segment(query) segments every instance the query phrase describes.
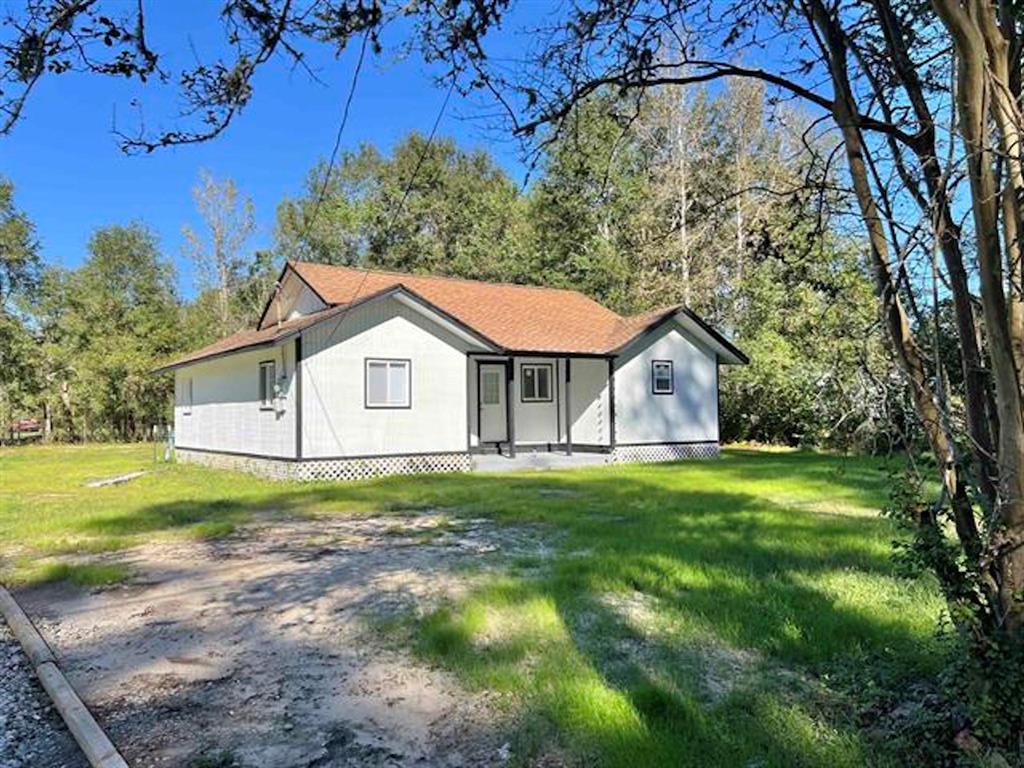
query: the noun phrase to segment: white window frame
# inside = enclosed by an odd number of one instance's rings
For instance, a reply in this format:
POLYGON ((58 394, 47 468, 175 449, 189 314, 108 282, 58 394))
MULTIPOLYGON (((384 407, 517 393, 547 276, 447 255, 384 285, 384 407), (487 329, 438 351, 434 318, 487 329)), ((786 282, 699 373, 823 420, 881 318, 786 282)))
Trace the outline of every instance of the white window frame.
POLYGON ((410 409, 412 405, 412 363, 411 359, 391 358, 364 358, 364 409, 410 409), (369 381, 370 369, 372 365, 384 365, 386 373, 385 379, 387 392, 387 399, 383 402, 371 402, 369 381), (392 368, 404 368, 406 381, 404 401, 398 401, 392 398, 391 387, 391 372, 392 368))
POLYGON ((191 376, 183 379, 182 394, 182 414, 186 416, 191 415, 193 404, 193 379, 191 376))
POLYGON ((267 360, 259 362, 259 397, 261 410, 274 410, 276 397, 276 360, 267 360))
POLYGON ((673 361, 669 360, 651 360, 651 392, 655 395, 674 395, 674 368, 673 361), (659 389, 659 378, 664 379, 664 376, 659 377, 658 372, 659 367, 667 368, 668 376, 668 389, 659 389))
POLYGON ((553 402, 554 374, 554 366, 550 363, 522 363, 520 367, 520 401, 526 403, 542 403, 553 402), (548 389, 547 396, 540 396, 538 370, 545 370, 548 383, 548 389), (526 382, 525 372, 533 369, 534 395, 528 397, 525 392, 526 382))

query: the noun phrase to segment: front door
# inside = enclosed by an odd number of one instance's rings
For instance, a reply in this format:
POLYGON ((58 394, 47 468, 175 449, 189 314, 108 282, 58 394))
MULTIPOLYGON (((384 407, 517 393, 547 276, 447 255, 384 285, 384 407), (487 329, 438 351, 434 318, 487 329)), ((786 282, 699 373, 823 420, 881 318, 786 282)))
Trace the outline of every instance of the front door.
POLYGON ((480 443, 495 443, 507 440, 506 403, 505 381, 506 369, 504 363, 479 363, 479 391, 480 443))

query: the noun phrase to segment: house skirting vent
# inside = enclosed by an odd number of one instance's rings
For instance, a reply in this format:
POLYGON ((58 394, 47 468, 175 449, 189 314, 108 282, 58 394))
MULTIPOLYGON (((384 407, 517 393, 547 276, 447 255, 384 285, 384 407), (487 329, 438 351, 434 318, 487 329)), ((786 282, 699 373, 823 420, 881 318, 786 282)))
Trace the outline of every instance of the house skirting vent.
POLYGON ((246 472, 277 480, 320 481, 351 481, 391 475, 408 475, 412 474, 465 472, 471 469, 471 459, 469 453, 446 453, 327 459, 292 460, 180 448, 175 451, 179 461, 217 468, 246 472))
POLYGON ((648 444, 618 445, 611 452, 610 463, 653 463, 674 461, 688 459, 706 459, 717 458, 720 453, 720 446, 718 442, 663 443, 648 444))

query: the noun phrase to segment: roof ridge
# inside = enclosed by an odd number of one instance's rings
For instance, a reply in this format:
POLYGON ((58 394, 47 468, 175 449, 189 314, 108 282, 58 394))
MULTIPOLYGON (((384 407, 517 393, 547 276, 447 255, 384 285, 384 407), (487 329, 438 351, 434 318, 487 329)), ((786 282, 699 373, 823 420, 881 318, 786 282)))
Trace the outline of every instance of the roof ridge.
POLYGON ((328 264, 321 262, 306 262, 290 259, 287 263, 293 267, 298 264, 382 275, 393 276, 399 278, 405 277, 422 278, 453 282, 460 282, 473 284, 536 290, 540 291, 572 294, 580 296, 621 318, 623 316, 579 290, 568 288, 560 288, 542 285, 517 283, 506 281, 490 281, 456 276, 406 272, 345 265, 328 264))

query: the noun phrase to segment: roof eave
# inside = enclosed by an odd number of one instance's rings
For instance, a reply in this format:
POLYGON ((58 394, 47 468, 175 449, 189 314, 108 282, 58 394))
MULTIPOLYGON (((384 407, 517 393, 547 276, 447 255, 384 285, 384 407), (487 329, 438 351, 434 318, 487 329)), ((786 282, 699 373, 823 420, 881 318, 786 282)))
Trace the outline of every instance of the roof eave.
POLYGON ((171 372, 180 368, 210 361, 231 355, 256 349, 274 346, 293 337, 301 332, 303 328, 292 329, 270 339, 253 342, 245 345, 191 359, 179 360, 151 370, 150 374, 155 375, 171 372))
POLYGON ((668 310, 662 315, 634 334, 628 339, 610 351, 609 354, 617 356, 642 337, 655 331, 666 323, 672 321, 677 321, 679 316, 683 315, 694 323, 713 343, 716 359, 721 363, 728 365, 747 365, 750 361, 747 355, 695 313, 687 307, 681 305, 668 310))

